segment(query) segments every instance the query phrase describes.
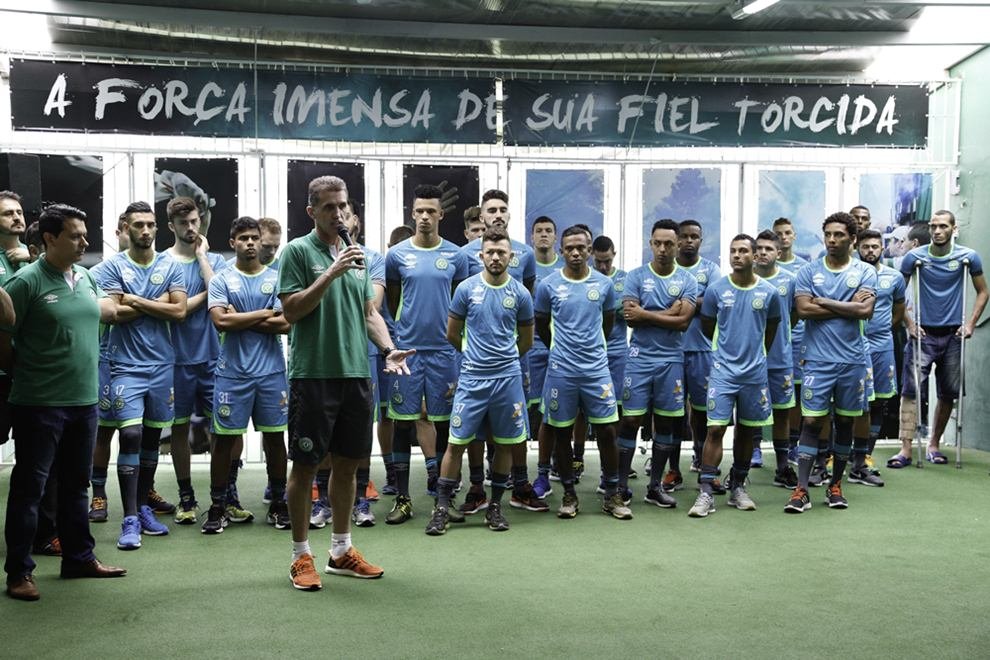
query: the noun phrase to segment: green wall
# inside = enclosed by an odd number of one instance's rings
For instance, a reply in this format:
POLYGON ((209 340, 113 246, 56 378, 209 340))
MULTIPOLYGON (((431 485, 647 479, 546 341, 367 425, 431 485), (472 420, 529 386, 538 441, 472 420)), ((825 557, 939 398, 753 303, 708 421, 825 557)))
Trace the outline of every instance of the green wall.
MULTIPOLYGON (((990 49, 983 49, 950 70, 951 77, 962 79, 960 126, 959 194, 950 197, 950 210, 955 213, 960 227, 960 242, 978 251, 986 268, 990 269, 990 168, 990 49)), ((990 450, 990 403, 990 326, 985 312, 982 323, 966 346, 966 371, 967 391, 964 421, 963 446, 990 450)), ((974 295, 971 287, 968 296, 971 305, 974 295)), ((951 439, 955 434, 950 431, 947 435, 951 439)))

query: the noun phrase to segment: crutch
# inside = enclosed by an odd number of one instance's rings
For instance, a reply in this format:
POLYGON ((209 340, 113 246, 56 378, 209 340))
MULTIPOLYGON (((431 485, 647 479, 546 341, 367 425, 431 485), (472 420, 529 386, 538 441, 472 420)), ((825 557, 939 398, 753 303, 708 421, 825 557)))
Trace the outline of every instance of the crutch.
POLYGON ((922 262, 919 258, 914 265, 914 295, 915 347, 912 364, 915 389, 916 424, 915 433, 918 452, 918 459, 915 466, 919 469, 923 468, 925 456, 925 448, 922 435, 922 396, 920 380, 920 360, 922 347, 921 334, 921 289, 920 282, 922 262))
POLYGON ((968 258, 962 261, 963 267, 962 294, 962 327, 960 351, 960 390, 957 401, 956 420, 956 469, 962 469, 962 441, 965 386, 965 348, 967 339, 965 335, 965 327, 967 320, 967 293, 970 262, 968 258))

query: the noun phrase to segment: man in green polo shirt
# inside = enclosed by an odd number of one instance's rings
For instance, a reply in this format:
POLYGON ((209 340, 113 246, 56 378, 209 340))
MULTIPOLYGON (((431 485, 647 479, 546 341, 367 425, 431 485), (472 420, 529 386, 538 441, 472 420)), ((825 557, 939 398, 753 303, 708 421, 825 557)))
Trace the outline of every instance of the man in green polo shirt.
POLYGON ((16 317, 5 320, 0 328, 0 368, 12 371, 13 381, 10 397, 17 460, 11 476, 5 523, 7 592, 13 599, 36 600, 40 597, 32 576, 35 565, 30 554, 37 524, 37 508, 50 469, 55 465, 58 494, 57 514, 62 550, 61 577, 117 577, 126 574, 124 569, 103 565, 93 554, 95 543, 88 526, 88 485, 97 425, 99 323, 114 321, 117 305, 105 297, 88 271, 77 265, 87 248, 85 212, 58 203, 43 210, 38 224, 47 249, 43 258, 19 271, 6 285, 16 317))
MULTIPOLYGON (((294 461, 286 488, 293 539, 293 556, 289 575, 295 589, 318 590, 321 586, 308 540, 311 486, 320 461, 329 453, 331 462, 330 500, 333 511, 349 512, 354 497, 356 470, 371 452, 373 411, 367 344, 369 338, 385 355, 385 373, 409 374, 404 359, 413 352, 396 349, 374 302, 375 298, 360 247, 341 237, 339 230, 348 211, 347 185, 339 177, 325 176, 310 181, 307 212, 315 224, 313 231, 288 243, 280 258, 279 294, 285 319, 290 323, 289 396, 289 457, 294 461)), ((367 562, 351 544, 349 515, 335 515, 327 573, 374 579, 383 575, 382 569, 367 562)))

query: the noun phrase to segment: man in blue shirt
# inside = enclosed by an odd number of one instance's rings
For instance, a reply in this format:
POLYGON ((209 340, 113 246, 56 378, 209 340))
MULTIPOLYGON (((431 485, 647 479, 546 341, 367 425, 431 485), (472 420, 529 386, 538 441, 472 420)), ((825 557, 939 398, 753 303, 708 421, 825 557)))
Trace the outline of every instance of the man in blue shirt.
MULTIPOLYGON (((651 262, 629 272, 624 281, 621 315, 632 331, 625 371, 618 389, 621 393, 623 413, 618 432, 619 458, 619 486, 625 497, 638 430, 651 414, 653 434, 651 465, 665 466, 674 446, 681 441, 684 428, 685 397, 683 361, 683 333, 693 317, 697 285, 694 276, 675 264, 678 224, 665 218, 654 223, 650 242, 653 258, 651 262)), ((651 478, 644 502, 663 508, 676 507, 676 500, 661 488, 662 468, 651 470, 651 478)))
POLYGON ((833 453, 833 471, 825 502, 830 508, 843 509, 849 505, 841 490, 841 479, 852 449, 854 419, 862 414, 864 408, 867 370, 864 360, 863 325, 873 314, 876 297, 877 274, 875 269, 851 257, 858 224, 848 213, 838 212, 825 219, 823 229, 827 255, 801 269, 795 283, 795 305, 798 315, 806 321, 802 352, 804 379, 802 395, 803 425, 799 441, 798 484, 785 508, 787 513, 801 513, 812 508, 807 490, 809 479, 817 454, 827 449, 819 438, 825 418, 834 411, 835 437, 833 453))
POLYGON ((210 281, 207 304, 212 323, 224 336, 216 366, 214 397, 212 404, 214 444, 211 454, 211 506, 201 532, 208 534, 221 534, 228 519, 230 506, 226 498, 230 464, 238 458, 232 454, 234 447, 241 444, 250 418, 256 430, 261 432, 271 492, 271 503, 266 520, 278 529, 287 529, 290 524, 285 500, 287 458, 284 437, 288 421, 288 387, 283 350, 279 335, 288 333, 289 325, 282 314, 281 302, 277 296, 278 272, 260 263, 261 230, 258 221, 247 216, 235 219, 230 228, 230 244, 235 252, 235 265, 220 272, 210 281))
POLYGON ((525 395, 519 358, 533 343, 533 305, 531 295, 522 284, 510 276, 507 269, 513 258, 513 250, 508 235, 501 226, 487 228, 481 242, 484 271, 470 277, 458 286, 451 302, 447 332, 448 340, 463 356, 452 412, 450 442, 443 458, 438 487, 438 503, 426 528, 427 535, 443 535, 447 528, 451 498, 458 480, 464 448, 469 445, 488 420, 495 449, 491 482, 492 494, 486 510, 486 522, 492 531, 504 531, 510 528, 501 511, 501 499, 509 484, 509 469, 512 463, 512 446, 525 443, 528 433, 525 395))
MULTIPOLYGON (((789 271, 796 276, 802 267, 809 261, 793 251, 796 234, 792 223, 788 218, 780 217, 773 222, 772 229, 780 239, 780 255, 777 261, 777 265, 789 271)), ((800 401, 802 377, 800 354, 800 350, 804 332, 804 321, 798 318, 791 331, 792 373, 796 400, 800 401)), ((802 420, 800 407, 795 405, 791 410, 789 421, 789 461, 797 464, 797 446, 802 420)))
POLYGON ((566 266, 542 280, 536 294, 535 305, 537 331, 550 350, 548 369, 543 393, 544 425, 550 433, 540 433, 541 445, 549 437, 554 444, 564 495, 557 517, 574 518, 580 509, 574 486, 571 445, 571 432, 580 409, 596 432, 605 480, 603 512, 619 519, 630 519, 632 514, 618 490, 618 458, 615 441, 615 424, 618 420, 617 401, 608 367, 606 341, 614 321, 615 293, 611 279, 588 267, 592 238, 583 228, 572 226, 562 232, 561 250, 566 266))
POLYGON ((940 451, 940 443, 960 388, 960 355, 962 339, 970 337, 987 303, 988 293, 980 256, 974 250, 955 243, 953 237, 956 227, 954 214, 947 210, 939 210, 930 219, 931 244, 913 249, 903 259, 900 270, 910 287, 910 279, 917 275, 920 280, 920 299, 912 302, 920 306, 921 328, 910 314, 907 320, 910 335, 904 361, 900 435, 902 446, 900 452, 888 461, 888 467, 897 468, 911 463, 911 436, 914 431, 914 419, 918 409, 914 376, 914 365, 917 335, 921 334, 921 352, 918 367, 922 380, 920 388, 923 398, 928 390, 928 379, 932 366, 936 366, 937 402, 934 421, 925 459, 934 464, 944 464, 948 461, 940 451), (966 261, 976 295, 972 313, 968 317, 962 307, 963 275, 966 261))
POLYGON ((393 508, 385 520, 390 524, 400 524, 411 518, 413 513, 408 484, 410 448, 424 398, 428 418, 436 426, 436 444, 432 447, 421 441, 428 474, 428 490, 434 491, 439 472, 436 455, 446 450, 451 410, 456 383, 455 353, 447 341, 445 321, 453 290, 467 276, 468 260, 457 245, 439 236, 439 224, 443 217, 440 199, 442 192, 437 186, 421 185, 414 192, 412 215, 416 231, 413 237, 393 247, 386 256, 386 290, 388 305, 396 324, 396 342, 400 347, 417 351, 409 360, 410 375, 396 377, 393 382, 388 414, 395 422, 393 446, 393 464, 396 471, 398 494, 393 508))
POLYGON ((872 374, 874 398, 869 404, 869 412, 857 418, 854 427, 853 462, 850 468, 849 482, 871 486, 882 487, 885 483, 867 464, 867 459, 872 453, 886 414, 887 403, 897 394, 898 386, 895 367, 893 329, 900 326, 904 316, 906 285, 900 272, 882 263, 883 239, 879 230, 861 230, 857 240, 857 248, 861 261, 877 269, 877 296, 873 314, 866 326, 866 344, 870 360, 869 364, 872 374))
MULTIPOLYGON (((772 441, 776 462, 776 468, 773 485, 793 489, 797 485, 797 476, 788 461, 791 410, 796 406, 793 380, 791 338, 791 327, 797 316, 793 313, 794 273, 778 267, 777 257, 779 253, 780 237, 771 230, 763 230, 756 238, 756 251, 754 273, 771 284, 777 291, 781 304, 781 320, 772 345, 767 355, 768 382, 773 413, 772 441)), ((762 467, 762 454, 756 437, 751 467, 762 467)))
POLYGON ((771 424, 772 417, 767 374, 767 353, 772 345, 782 314, 781 298, 773 285, 757 276, 752 270, 757 241, 748 235, 739 234, 730 243, 731 274, 708 286, 701 314, 702 330, 713 342, 713 361, 708 383, 707 417, 708 431, 702 452, 700 480, 701 492, 689 512, 690 517, 704 517, 715 511, 713 486, 722 457, 725 428, 732 422, 734 408, 736 421, 733 445, 733 462, 727 487, 730 492, 728 504, 742 510, 755 510, 756 505, 746 491, 745 484, 749 471, 754 437, 763 427, 771 424))

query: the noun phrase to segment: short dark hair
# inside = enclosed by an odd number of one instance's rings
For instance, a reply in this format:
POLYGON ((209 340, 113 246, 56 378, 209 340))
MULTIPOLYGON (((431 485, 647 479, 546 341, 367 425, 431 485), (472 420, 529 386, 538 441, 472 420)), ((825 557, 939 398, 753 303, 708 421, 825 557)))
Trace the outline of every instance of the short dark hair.
POLYGON ((663 218, 656 221, 653 225, 650 233, 651 235, 658 230, 670 230, 674 231, 675 235, 679 232, 679 224, 671 218, 663 218))
POLYGON ((118 231, 122 230, 124 225, 127 223, 128 217, 127 213, 122 213, 118 216, 117 229, 118 231))
POLYGON ((415 231, 410 227, 406 225, 400 225, 391 231, 389 239, 389 246, 395 245, 413 236, 415 231))
POLYGON ((916 241, 919 246, 928 245, 931 240, 929 226, 924 222, 917 222, 912 225, 907 236, 907 241, 916 241))
POLYGON ((685 219, 679 223, 678 231, 690 226, 694 226, 698 228, 700 232, 704 233, 702 226, 698 220, 692 219, 685 219))
POLYGON ((765 240, 772 241, 779 246, 781 241, 779 235, 775 232, 769 229, 764 229, 756 236, 756 240, 765 240))
POLYGON ((166 214, 169 222, 173 222, 177 218, 185 217, 194 211, 198 211, 198 207, 193 199, 189 197, 176 197, 169 201, 166 208, 166 214))
POLYGON ((869 208, 863 205, 855 205, 857 206, 853 206, 850 210, 850 214, 854 211, 858 209, 862 209, 862 210, 866 211, 867 215, 871 215, 869 208))
POLYGON ((948 210, 943 209, 937 211, 933 213, 933 217, 941 215, 942 216, 947 216, 949 219, 951 224, 955 226, 956 220, 954 214, 948 210))
POLYGON ((229 234, 230 238, 235 238, 236 235, 247 230, 256 230, 260 233, 260 222, 255 218, 248 216, 242 216, 235 219, 231 224, 230 230, 229 234))
POLYGON ((481 200, 481 204, 491 199, 498 199, 508 204, 508 195, 504 191, 496 189, 490 189, 483 194, 481 200))
POLYGON ((154 213, 153 209, 147 202, 141 201, 136 201, 129 204, 125 209, 122 215, 123 215, 126 221, 127 217, 136 213, 154 213))
POLYGON ((347 187, 345 182, 340 177, 326 175, 312 179, 308 185, 308 195, 307 193, 308 205, 311 207, 315 206, 319 200, 320 194, 325 191, 342 191, 347 192, 347 187))
POLYGON ((756 243, 755 239, 751 236, 744 233, 740 233, 735 236, 731 239, 730 243, 738 241, 747 241, 750 245, 751 251, 755 252, 756 247, 756 243))
POLYGON ((858 233, 858 223, 849 213, 843 212, 838 212, 832 214, 825 219, 822 225, 823 231, 828 224, 843 224, 851 239, 855 239, 858 233))
POLYGON ((785 224, 793 227, 791 220, 785 217, 779 217, 774 220, 771 226, 775 228, 779 225, 785 224))
POLYGON ((33 221, 26 229, 24 236, 24 241, 26 245, 35 247, 42 251, 44 250, 44 241, 40 230, 38 221, 33 221))
POLYGON ((594 235, 591 229, 587 224, 581 223, 577 223, 573 226, 580 229, 586 233, 589 237, 589 241, 593 240, 594 235))
POLYGON ((281 235, 282 231, 281 224, 276 219, 268 217, 262 217, 257 219, 259 230, 265 232, 281 235))
POLYGON ((22 199, 21 195, 13 191, 9 190, 0 190, 0 199, 9 199, 16 202, 21 203, 22 199))
POLYGON ((497 225, 493 225, 485 230, 482 236, 482 244, 489 242, 509 241, 511 246, 510 239, 506 231, 501 227, 497 225))
POLYGON ((584 235, 588 237, 591 242, 591 233, 585 225, 581 224, 575 224, 563 230, 560 240, 562 246, 565 238, 575 235, 584 235))
POLYGON ((878 230, 872 229, 866 229, 859 232, 857 236, 857 243, 870 239, 876 239, 881 241, 881 245, 883 242, 883 238, 882 234, 878 230))
POLYGON ((544 215, 540 215, 533 221, 533 225, 534 229, 537 224, 549 224, 553 226, 555 233, 557 228, 555 221, 551 217, 544 215))
POLYGON ((463 216, 465 228, 467 228, 471 223, 480 221, 480 215, 481 209, 477 206, 471 206, 464 211, 463 216))
POLYGON ((596 252, 601 252, 614 251, 615 247, 614 242, 608 236, 600 235, 594 239, 592 246, 592 250, 596 252))
POLYGON ((438 200, 442 197, 443 191, 438 186, 427 184, 419 184, 414 190, 414 199, 434 199, 438 200))
POLYGON ((46 233, 56 237, 63 231, 65 220, 78 219, 85 222, 87 216, 85 212, 77 208, 66 204, 57 203, 48 206, 43 209, 37 222, 39 232, 43 238, 46 233))

